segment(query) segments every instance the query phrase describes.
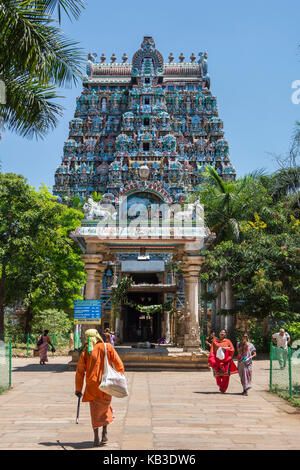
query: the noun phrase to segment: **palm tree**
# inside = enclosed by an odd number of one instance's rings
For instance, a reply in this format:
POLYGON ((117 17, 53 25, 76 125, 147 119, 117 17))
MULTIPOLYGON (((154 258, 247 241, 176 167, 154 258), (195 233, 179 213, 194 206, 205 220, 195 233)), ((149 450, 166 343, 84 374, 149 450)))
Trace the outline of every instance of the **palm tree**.
POLYGON ((209 165, 206 169, 207 175, 212 181, 213 184, 210 184, 204 192, 200 191, 200 199, 206 210, 207 220, 211 230, 216 232, 216 242, 231 240, 238 241, 240 236, 238 217, 243 211, 247 202, 240 197, 242 193, 253 178, 250 174, 236 181, 223 181, 214 168, 209 165))
MULTIPOLYGON (((223 181, 214 168, 209 165, 206 169, 206 175, 213 181, 204 190, 200 191, 200 200, 204 205, 207 223, 211 230, 216 233, 216 244, 225 241, 229 241, 240 242, 239 220, 247 204, 247 199, 243 193, 249 183, 255 178, 251 175, 246 176, 236 181, 223 181)), ((226 268, 222 271, 219 285, 216 287, 219 298, 221 295, 221 310, 225 310, 225 306, 228 311, 234 310, 235 304, 231 281, 227 277, 226 268)), ((225 319, 221 317, 221 324, 223 321, 229 331, 229 335, 234 338, 236 318, 235 314, 228 314, 225 319)), ((212 319, 214 323, 216 319, 212 319)))
POLYGON ((0 56, 0 79, 5 86, 6 98, 5 103, 0 105, 0 120, 3 127, 16 132, 22 136, 33 137, 43 137, 47 131, 55 127, 58 117, 62 112, 62 107, 52 101, 60 96, 55 92, 55 87, 68 85, 76 83, 81 74, 83 56, 76 42, 67 39, 56 25, 57 21, 51 14, 57 7, 59 23, 61 19, 61 14, 64 10, 69 17, 78 18, 80 11, 83 6, 82 0, 0 0, 0 39, 1 43, 0 56))
POLYGON ((300 198, 299 194, 300 184, 300 167, 299 163, 300 147, 300 123, 297 121, 293 135, 289 151, 286 156, 275 155, 275 159, 279 167, 279 168, 272 178, 272 195, 275 201, 277 201, 283 198, 290 197, 294 200, 295 207, 300 208, 300 198))

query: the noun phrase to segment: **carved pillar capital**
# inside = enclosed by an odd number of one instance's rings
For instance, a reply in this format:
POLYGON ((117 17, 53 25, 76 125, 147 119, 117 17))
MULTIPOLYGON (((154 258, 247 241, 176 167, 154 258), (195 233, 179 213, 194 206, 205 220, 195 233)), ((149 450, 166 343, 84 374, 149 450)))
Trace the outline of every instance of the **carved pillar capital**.
POLYGON ((87 275, 87 279, 85 291, 85 299, 96 299, 100 298, 101 292, 101 286, 103 273, 107 266, 103 262, 103 254, 94 254, 88 253, 81 256, 81 258, 85 264, 85 268, 87 275))
MULTIPOLYGON (((103 273, 108 266, 102 262, 104 256, 93 254, 86 254, 81 257, 85 264, 85 268, 87 275, 85 290, 85 299, 90 300, 101 299, 102 281, 103 273)), ((99 324, 91 324, 89 325, 82 325, 81 331, 82 339, 82 343, 84 340, 84 335, 85 331, 89 328, 94 328, 99 330, 99 324)))

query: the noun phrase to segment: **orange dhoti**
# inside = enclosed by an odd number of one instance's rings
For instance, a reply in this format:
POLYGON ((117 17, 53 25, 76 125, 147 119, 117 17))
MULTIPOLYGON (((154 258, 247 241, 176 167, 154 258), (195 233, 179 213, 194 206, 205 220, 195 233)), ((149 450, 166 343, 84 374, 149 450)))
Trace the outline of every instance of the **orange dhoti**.
POLYGON ((105 426, 109 424, 114 421, 113 410, 111 406, 110 407, 112 397, 110 395, 102 394, 106 396, 103 398, 98 398, 90 402, 89 401, 90 407, 90 411, 92 426, 94 429, 100 427, 105 426))
MULTIPOLYGON (((78 362, 75 379, 75 387, 76 391, 81 392, 83 387, 84 377, 86 378, 86 386, 82 401, 90 403, 90 412, 92 425, 93 429, 105 426, 113 422, 114 421, 113 412, 111 405, 112 396, 102 392, 99 388, 101 382, 104 369, 105 348, 104 343, 98 342, 94 347, 91 353, 88 353, 86 349, 81 354, 78 362)), ((109 343, 107 343, 107 355, 109 364, 114 366, 115 370, 116 370, 124 375, 124 365, 113 346, 109 343)))

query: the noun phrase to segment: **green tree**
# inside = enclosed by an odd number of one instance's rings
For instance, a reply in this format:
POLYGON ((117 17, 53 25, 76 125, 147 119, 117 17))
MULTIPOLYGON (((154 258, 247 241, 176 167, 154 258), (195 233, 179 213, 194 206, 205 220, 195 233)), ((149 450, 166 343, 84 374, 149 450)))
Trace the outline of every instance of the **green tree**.
POLYGON ((51 309, 47 309, 39 312, 35 315, 32 327, 32 333, 37 335, 47 329, 52 333, 56 333, 56 338, 61 338, 64 336, 66 337, 68 333, 72 330, 73 323, 66 312, 62 310, 51 309))
POLYGON ((116 313, 116 308, 123 302, 127 300, 127 295, 130 288, 133 282, 131 278, 124 276, 119 282, 117 286, 113 289, 111 297, 111 308, 110 323, 110 327, 113 331, 114 330, 114 326, 116 313))
MULTIPOLYGON (((293 192, 289 184, 283 185, 280 180, 281 172, 269 176, 258 172, 233 182, 223 182, 212 168, 208 170, 209 178, 214 182, 211 189, 206 183, 199 195, 205 209, 206 223, 216 234, 216 243, 207 253, 207 257, 200 277, 203 283, 217 282, 217 288, 213 297, 216 297, 225 286, 233 302, 230 309, 232 314, 241 310, 250 315, 262 318, 280 312, 296 312, 299 307, 296 300, 298 294, 296 286, 299 273, 297 266, 299 259, 297 249, 298 238, 299 212, 295 199, 296 184, 292 184, 293 192), (236 299, 242 302, 238 305, 234 304, 236 299)), ((283 174, 295 174, 286 167, 283 174)), ((219 313, 227 313, 221 309, 219 313)), ((231 325, 233 331, 235 325, 231 325)))
POLYGON ((0 293, 0 336, 4 336, 4 307, 13 306, 17 303, 26 307, 24 323, 26 333, 30 332, 34 315, 39 311, 50 308, 71 311, 74 298, 80 298, 80 290, 84 283, 85 279, 84 267, 80 257, 79 249, 68 235, 80 224, 83 214, 56 202, 45 186, 38 191, 28 185, 22 176, 11 174, 0 174, 0 258, 1 270, 0 293))
MULTIPOLYGON (((207 252, 206 261, 200 278, 210 283, 216 280, 229 279, 235 299, 239 301, 234 311, 241 311, 252 317, 262 319, 268 317, 287 319, 295 318, 300 309, 299 294, 300 265, 299 260, 299 228, 300 224, 298 207, 294 203, 294 193, 287 189, 279 193, 275 193, 274 188, 279 184, 276 180, 278 173, 269 176, 263 175, 248 179, 244 190, 240 192, 238 204, 234 213, 239 229, 239 239, 218 237, 218 242, 207 252)), ((208 212, 208 220, 215 222, 213 218, 208 212)))
MULTIPOLYGON (((204 206, 206 223, 209 227, 216 235, 215 245, 227 241, 231 241, 235 243, 239 243, 241 239, 239 221, 245 216, 245 212, 249 211, 249 197, 251 197, 251 204, 256 206, 261 206, 264 202, 263 192, 259 194, 257 190, 255 192, 256 177, 252 175, 233 181, 223 181, 213 167, 209 166, 206 169, 206 174, 207 182, 203 186, 198 195, 200 201, 204 206)), ((214 280, 216 283, 214 296, 216 297, 221 291, 226 292, 226 307, 217 313, 227 314, 227 327, 229 336, 234 340, 236 319, 235 310, 235 299, 233 294, 232 283, 227 271, 228 267, 225 262, 224 265, 214 280)), ((207 310, 207 277, 203 272, 201 279, 203 288, 204 312, 207 310)))

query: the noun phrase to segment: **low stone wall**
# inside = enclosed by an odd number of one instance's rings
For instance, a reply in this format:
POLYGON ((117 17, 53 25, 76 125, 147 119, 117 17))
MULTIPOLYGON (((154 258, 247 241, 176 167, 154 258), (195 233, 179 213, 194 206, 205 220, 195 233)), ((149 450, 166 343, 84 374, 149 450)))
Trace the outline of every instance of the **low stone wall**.
MULTIPOLYGON (((209 370, 208 361, 208 353, 199 349, 199 351, 187 352, 183 352, 182 348, 172 348, 160 347, 153 349, 140 349, 127 347, 117 346, 116 350, 123 362, 126 370, 148 370, 152 369, 159 370, 209 370)), ((72 360, 69 364, 70 371, 76 369, 79 356, 77 351, 70 351, 72 360)))

